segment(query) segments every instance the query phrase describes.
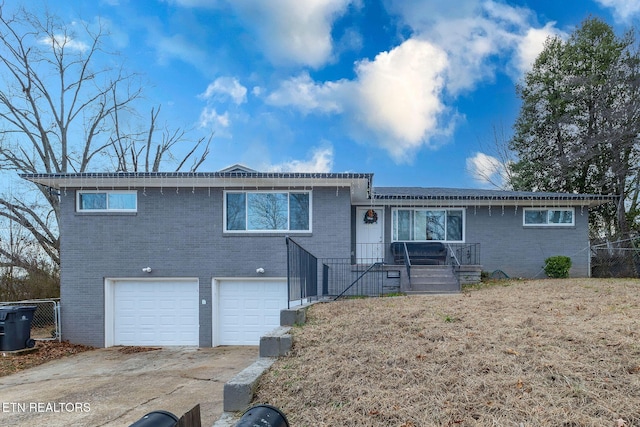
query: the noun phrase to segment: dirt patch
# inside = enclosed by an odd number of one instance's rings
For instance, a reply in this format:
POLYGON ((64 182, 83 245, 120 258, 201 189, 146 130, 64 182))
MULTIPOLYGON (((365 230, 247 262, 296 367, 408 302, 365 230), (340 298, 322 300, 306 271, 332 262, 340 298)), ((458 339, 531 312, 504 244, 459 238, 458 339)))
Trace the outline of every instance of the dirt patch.
POLYGON ((47 362, 83 352, 92 349, 92 347, 72 344, 66 342, 50 341, 37 341, 33 351, 12 353, 12 352, 0 353, 0 377, 12 374, 25 369, 40 365, 47 362))
POLYGON ((292 425, 337 426, 485 426, 489 425, 542 426, 640 426, 640 283, 636 280, 572 279, 511 282, 470 290, 456 296, 420 296, 351 300, 315 305, 309 310, 307 325, 293 329, 294 344, 289 356, 279 359, 263 378, 254 403, 268 403, 281 408, 292 425))
POLYGON ((127 346, 123 347, 117 347, 119 352, 123 354, 130 354, 146 352, 150 351, 161 350, 161 348, 159 347, 150 347, 130 346, 127 346))

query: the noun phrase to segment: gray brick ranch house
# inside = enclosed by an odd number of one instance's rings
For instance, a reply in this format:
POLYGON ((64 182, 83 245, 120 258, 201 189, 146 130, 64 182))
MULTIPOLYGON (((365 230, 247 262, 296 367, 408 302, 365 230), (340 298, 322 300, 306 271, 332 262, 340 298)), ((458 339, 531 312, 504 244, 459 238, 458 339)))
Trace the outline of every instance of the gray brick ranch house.
POLYGON ((223 345, 257 345, 260 336, 279 325, 279 311, 298 298, 356 292, 366 277, 376 277, 365 293, 400 291, 450 292, 460 290, 460 283, 478 276, 480 271, 500 270, 512 277, 539 277, 546 257, 565 254, 573 259, 572 276, 589 276, 588 208, 613 200, 611 196, 411 187, 373 187, 373 173, 265 173, 237 165, 215 173, 133 173, 23 174, 23 178, 60 194, 61 275, 61 332, 64 340, 99 347, 119 345, 192 345, 205 347, 223 345))

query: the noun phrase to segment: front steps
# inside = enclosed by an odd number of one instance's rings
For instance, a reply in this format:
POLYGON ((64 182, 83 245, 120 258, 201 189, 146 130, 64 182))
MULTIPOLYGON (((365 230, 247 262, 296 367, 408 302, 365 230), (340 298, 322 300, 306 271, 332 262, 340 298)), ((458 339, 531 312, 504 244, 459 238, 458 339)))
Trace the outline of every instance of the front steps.
POLYGON ((411 267, 411 275, 410 280, 407 274, 404 270, 401 279, 401 288, 403 292, 409 295, 414 294, 435 294, 458 293, 462 290, 459 282, 450 265, 415 265, 411 267))

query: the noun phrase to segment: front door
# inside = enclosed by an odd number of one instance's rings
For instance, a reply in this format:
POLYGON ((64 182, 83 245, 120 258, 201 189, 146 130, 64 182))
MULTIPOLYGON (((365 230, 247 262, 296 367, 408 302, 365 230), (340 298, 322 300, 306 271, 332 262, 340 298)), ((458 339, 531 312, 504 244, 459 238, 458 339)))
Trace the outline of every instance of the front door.
POLYGON ((375 262, 383 261, 384 257, 384 209, 371 207, 358 207, 356 211, 356 262, 359 264, 371 264, 375 262))

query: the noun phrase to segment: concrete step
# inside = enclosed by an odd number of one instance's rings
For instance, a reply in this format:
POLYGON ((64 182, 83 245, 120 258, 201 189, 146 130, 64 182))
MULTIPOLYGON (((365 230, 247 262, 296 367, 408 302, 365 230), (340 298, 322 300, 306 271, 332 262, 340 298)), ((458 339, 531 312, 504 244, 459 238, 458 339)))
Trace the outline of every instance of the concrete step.
POLYGON ((411 289, 405 292, 409 294, 422 293, 445 293, 449 292, 454 293, 460 292, 460 285, 456 282, 448 282, 446 283, 439 283, 417 284, 412 283, 411 289))
POLYGON ((443 266, 414 266, 411 270, 411 285, 407 292, 409 294, 447 293, 455 293, 460 292, 460 285, 450 266, 445 265, 443 266))
POLYGON ((455 278, 412 278, 411 283, 411 288, 416 288, 422 286, 445 285, 449 285, 453 284, 457 286, 458 282, 455 278))
POLYGON ((424 271, 416 272, 411 271, 411 282, 418 281, 439 281, 456 280, 456 278, 452 271, 444 272, 446 271, 434 272, 422 272, 424 271))

